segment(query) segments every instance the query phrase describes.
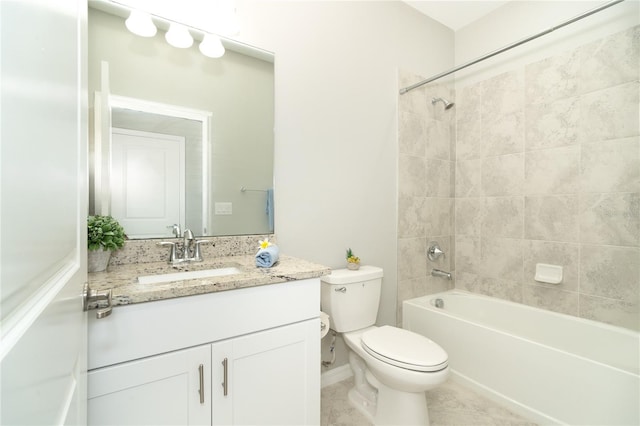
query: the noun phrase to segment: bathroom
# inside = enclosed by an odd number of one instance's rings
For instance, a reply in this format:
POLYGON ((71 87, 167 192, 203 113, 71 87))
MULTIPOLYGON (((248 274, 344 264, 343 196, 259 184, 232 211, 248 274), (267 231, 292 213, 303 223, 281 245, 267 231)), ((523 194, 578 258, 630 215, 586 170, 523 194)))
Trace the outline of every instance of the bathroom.
MULTIPOLYGON (((523 232, 521 240, 503 234, 492 247, 476 230, 499 231, 500 221, 479 224, 471 214, 474 202, 486 202, 473 184, 482 156, 472 150, 483 142, 473 106, 474 90, 491 84, 498 75, 519 77, 527 65, 623 31, 638 24, 638 2, 627 1, 604 12, 455 75, 455 87, 446 86, 451 80, 428 85, 401 96, 399 89, 539 31, 596 6, 599 2, 509 2, 468 26, 455 31, 399 2, 277 2, 237 1, 242 41, 275 52, 275 135, 276 232, 278 244, 287 253, 337 268, 344 266, 344 249, 351 246, 365 264, 378 265, 386 271, 378 324, 401 324, 401 301, 453 287, 454 283, 431 277, 425 255, 428 243, 436 239, 445 250, 447 264, 437 264, 439 269, 455 272, 455 287, 578 315, 592 315, 595 319, 632 328, 638 325, 638 226, 637 201, 638 183, 637 96, 631 122, 635 119, 633 140, 619 143, 629 145, 627 159, 636 158, 635 171, 627 180, 636 188, 622 191, 636 194, 635 213, 621 218, 610 227, 623 235, 623 241, 605 241, 595 230, 585 239, 574 238, 586 230, 569 226, 579 220, 560 221, 570 235, 560 241, 568 243, 558 250, 570 260, 573 289, 565 291, 534 285, 527 272, 535 261, 521 264, 521 276, 514 277, 517 266, 504 264, 501 254, 514 252, 509 243, 520 241, 526 247, 545 249, 539 241, 547 241, 545 224, 536 224, 535 236, 525 230, 526 204, 511 207, 522 212, 522 224, 504 228, 523 232), (403 119, 412 115, 403 105, 416 97, 423 97, 426 105, 416 105, 435 126, 426 130, 428 135, 446 143, 451 151, 427 143, 424 155, 413 150, 423 149, 404 145, 403 119), (620 289, 621 295, 598 292, 597 282, 589 281, 602 269, 579 270, 577 264, 593 264, 598 258, 607 259, 605 271, 628 270, 630 286, 620 289), (424 170, 425 176, 449 176, 448 187, 421 188, 402 173, 413 158, 421 158, 435 167, 424 170), (486 260, 499 275, 477 273, 478 250, 484 244, 495 249, 486 260), (456 106, 447 112, 431 108, 430 98, 438 95, 456 101, 456 106), (425 212, 408 202, 422 196, 433 211, 425 212), (585 278, 593 292, 576 291, 585 278), (596 249, 578 251, 584 243, 596 249), (457 145, 451 142, 457 131, 457 145)), ((8 258, 9 241, 23 240, 34 227, 14 221, 15 230, 5 228, 3 220, 3 269, 8 258)), ((345 347, 338 345, 336 367, 346 365, 345 347)), ((523 198, 531 193, 507 187, 508 195, 523 198)), ((495 155, 517 155, 518 150, 500 152, 497 146, 495 155)), ((557 194, 546 180, 544 194, 557 194)), ((9 179, 5 174, 5 153, 3 148, 3 184, 9 179)), ((565 149, 565 157, 553 159, 566 162, 572 154, 565 149)), ((631 163, 624 163, 610 168, 618 170, 631 163)), ((329 357, 324 341, 323 357, 329 357)), ((3 185, 3 216, 6 203, 3 185)), ((532 251, 522 253, 525 260, 532 251)))

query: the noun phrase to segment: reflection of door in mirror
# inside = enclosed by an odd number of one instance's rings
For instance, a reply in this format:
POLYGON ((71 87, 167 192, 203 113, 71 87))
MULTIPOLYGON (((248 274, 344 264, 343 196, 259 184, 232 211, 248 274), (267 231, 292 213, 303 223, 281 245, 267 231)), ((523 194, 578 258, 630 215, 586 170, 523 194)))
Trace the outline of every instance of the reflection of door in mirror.
POLYGON ((171 236, 174 224, 183 224, 185 212, 185 172, 184 167, 185 137, 112 128, 111 180, 111 202, 112 216, 119 220, 130 238, 149 238, 171 236))
POLYGON ((110 95, 112 130, 112 138, 109 150, 103 153, 111 160, 105 166, 110 176, 106 195, 111 206, 109 212, 121 222, 129 238, 135 239, 144 238, 171 237, 173 223, 184 229, 189 228, 197 235, 207 235, 208 221, 208 153, 210 112, 110 95), (127 140, 135 140, 135 151, 116 153, 118 140, 123 138, 122 133, 127 132, 127 140), (182 140, 182 148, 180 153, 175 152, 176 148, 167 147, 168 140, 182 140), (116 162, 121 160, 125 170, 115 170, 116 162), (128 156, 140 160, 135 166, 128 156), (121 159, 116 159, 116 155, 127 155, 121 159), (119 194, 111 193, 117 190, 119 194))

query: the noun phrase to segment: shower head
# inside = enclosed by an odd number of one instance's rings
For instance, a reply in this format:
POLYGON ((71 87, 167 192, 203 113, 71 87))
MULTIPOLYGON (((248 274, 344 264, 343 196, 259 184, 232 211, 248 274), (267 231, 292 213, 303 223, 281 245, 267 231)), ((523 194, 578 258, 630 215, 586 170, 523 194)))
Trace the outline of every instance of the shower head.
POLYGON ((432 100, 432 104, 434 105, 438 102, 442 102, 444 105, 445 110, 448 110, 452 108, 455 104, 455 103, 450 102, 445 99, 441 98, 433 98, 432 100))

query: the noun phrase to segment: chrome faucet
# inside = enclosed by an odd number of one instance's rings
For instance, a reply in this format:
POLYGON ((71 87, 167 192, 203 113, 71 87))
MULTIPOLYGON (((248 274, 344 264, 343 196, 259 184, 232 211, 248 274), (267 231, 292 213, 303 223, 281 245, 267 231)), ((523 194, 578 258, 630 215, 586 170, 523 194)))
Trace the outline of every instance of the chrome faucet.
POLYGON ((443 271, 438 269, 432 269, 431 275, 435 277, 443 277, 449 280, 453 279, 452 278, 452 276, 450 272, 443 271))
MULTIPOLYGON (((209 242, 209 240, 196 240, 191 229, 185 229, 181 237, 183 241, 171 242, 159 242, 158 245, 170 245, 170 251, 168 263, 175 265, 187 262, 199 262, 203 261, 203 258, 200 244, 209 242)), ((180 229, 178 225, 174 225, 173 230, 174 234, 179 234, 175 236, 180 238, 179 233, 180 229)))
POLYGON ((183 241, 182 248, 183 252, 182 255, 182 259, 183 261, 187 261, 192 260, 191 251, 191 243, 194 239, 193 232, 189 229, 185 229, 183 235, 183 241))

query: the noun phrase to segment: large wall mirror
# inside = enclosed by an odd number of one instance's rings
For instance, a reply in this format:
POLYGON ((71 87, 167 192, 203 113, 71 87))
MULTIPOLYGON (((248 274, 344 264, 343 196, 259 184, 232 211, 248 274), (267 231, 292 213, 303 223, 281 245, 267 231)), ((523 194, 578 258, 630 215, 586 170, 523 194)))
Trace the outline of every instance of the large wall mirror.
POLYGON ((172 237, 174 223, 199 235, 219 236, 273 233, 274 85, 273 54, 245 46, 228 48, 223 57, 215 59, 201 55, 196 44, 189 49, 178 49, 166 44, 163 30, 150 39, 133 35, 125 28, 124 17, 92 6, 89 10, 89 86, 91 102, 91 150, 95 157, 90 169, 90 213, 109 214, 121 220, 129 238, 153 238, 172 237))

